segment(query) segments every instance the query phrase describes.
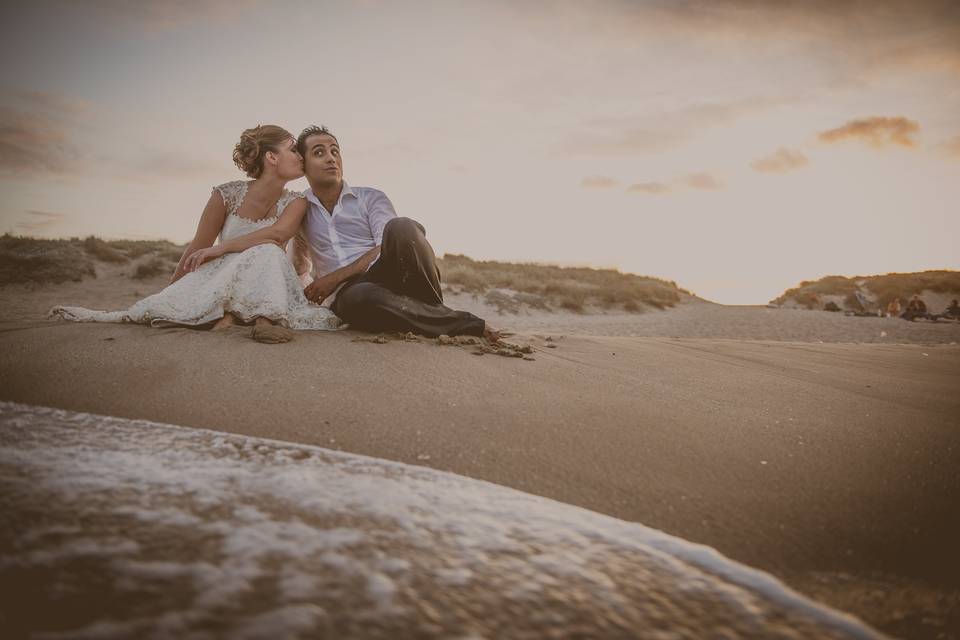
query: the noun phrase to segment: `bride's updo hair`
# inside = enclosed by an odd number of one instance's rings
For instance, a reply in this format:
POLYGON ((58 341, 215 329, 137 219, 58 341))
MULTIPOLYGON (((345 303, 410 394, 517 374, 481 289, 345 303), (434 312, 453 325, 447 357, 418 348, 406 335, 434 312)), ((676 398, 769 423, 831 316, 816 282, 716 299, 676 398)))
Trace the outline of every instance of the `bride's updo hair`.
POLYGON ((235 146, 233 152, 234 163, 250 178, 259 178, 262 173, 264 165, 264 156, 267 151, 278 151, 281 145, 293 138, 292 134, 277 125, 260 125, 243 131, 240 140, 235 146))

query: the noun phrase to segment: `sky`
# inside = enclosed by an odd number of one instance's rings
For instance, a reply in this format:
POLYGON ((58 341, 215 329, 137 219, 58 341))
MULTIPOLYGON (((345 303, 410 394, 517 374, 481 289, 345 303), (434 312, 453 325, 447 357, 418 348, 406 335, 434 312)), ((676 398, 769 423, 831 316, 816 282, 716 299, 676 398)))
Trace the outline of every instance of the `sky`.
MULTIPOLYGON (((190 240, 212 185, 244 177, 230 159, 242 129, 271 122, 296 133, 309 124, 327 125, 342 142, 345 180, 385 191, 399 212, 422 222, 437 254, 460 253, 478 259, 604 267, 671 280, 701 296, 725 304, 762 304, 805 279, 960 267, 960 3, 950 0, 769 0, 389 2, 245 1, 37 0, 4 6, 0 45, 0 232, 34 236, 190 240)), ((308 188, 303 178, 289 187, 308 188)))

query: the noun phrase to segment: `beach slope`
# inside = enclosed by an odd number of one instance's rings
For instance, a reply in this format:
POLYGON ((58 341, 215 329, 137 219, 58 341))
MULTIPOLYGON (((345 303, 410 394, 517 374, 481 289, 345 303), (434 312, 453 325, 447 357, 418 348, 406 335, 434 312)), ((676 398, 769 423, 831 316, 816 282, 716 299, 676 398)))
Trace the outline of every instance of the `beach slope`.
POLYGON ((709 546, 738 561, 773 573, 801 592, 855 614, 885 632, 920 637, 956 632, 960 563, 954 551, 960 528, 955 506, 960 502, 960 396, 960 347, 953 345, 818 344, 781 342, 527 334, 512 339, 532 346, 534 360, 473 355, 471 347, 443 346, 428 340, 370 343, 354 332, 299 334, 294 342, 275 346, 254 343, 243 328, 224 333, 136 326, 6 321, 0 328, 0 399, 128 418, 136 418, 309 444, 455 472, 643 524, 709 546))

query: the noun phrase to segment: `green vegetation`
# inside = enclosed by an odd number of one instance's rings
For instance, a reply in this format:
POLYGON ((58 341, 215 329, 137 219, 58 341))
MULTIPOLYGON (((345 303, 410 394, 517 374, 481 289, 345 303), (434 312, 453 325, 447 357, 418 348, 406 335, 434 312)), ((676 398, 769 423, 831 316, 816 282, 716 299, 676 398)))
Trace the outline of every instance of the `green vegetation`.
POLYGON ((960 272, 955 271, 939 270, 913 273, 892 273, 884 275, 847 277, 839 276, 828 276, 816 281, 804 281, 797 287, 788 290, 770 303, 780 305, 792 301, 809 309, 825 308, 821 296, 834 295, 844 295, 844 306, 848 309, 859 310, 860 304, 855 293, 859 292, 874 300, 873 309, 884 309, 895 298, 899 298, 903 304, 912 296, 927 291, 960 295, 960 272))
POLYGON ((80 281, 85 277, 96 277, 95 265, 97 261, 115 264, 126 264, 148 255, 152 257, 136 265, 131 273, 132 277, 141 279, 172 271, 174 265, 179 259, 185 247, 165 241, 105 241, 96 237, 50 240, 4 234, 0 239, 0 285, 19 283, 58 283, 68 281, 80 281))
POLYGON ((515 312, 523 305, 541 309, 560 308, 582 313, 588 306, 637 312, 648 306, 662 309, 673 306, 681 300, 682 294, 691 295, 673 282, 655 278, 622 273, 616 270, 486 261, 477 261, 461 255, 448 254, 438 261, 445 283, 465 292, 485 295, 486 301, 502 311, 515 312), (509 290, 516 292, 511 295, 500 290, 509 290))

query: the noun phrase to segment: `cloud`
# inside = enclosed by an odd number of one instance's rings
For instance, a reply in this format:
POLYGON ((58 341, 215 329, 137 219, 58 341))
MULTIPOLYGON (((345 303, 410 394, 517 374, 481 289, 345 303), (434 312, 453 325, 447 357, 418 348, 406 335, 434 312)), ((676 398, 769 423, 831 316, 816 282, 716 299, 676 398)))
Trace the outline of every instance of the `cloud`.
POLYGON ((15 225, 17 229, 21 229, 28 232, 35 232, 42 231, 59 224, 67 215, 61 213, 33 210, 27 210, 23 212, 27 217, 25 220, 21 220, 15 225))
POLYGON ((604 176, 591 176, 584 178, 581 182, 581 186, 587 188, 599 188, 603 189, 608 188, 612 188, 618 186, 618 181, 612 178, 604 176))
POLYGON ((807 166, 809 162, 805 155, 798 151, 794 151, 781 147, 777 151, 770 155, 755 161, 750 165, 753 169, 760 172, 777 173, 783 173, 801 168, 807 166))
POLYGON ((908 147, 914 147, 916 143, 912 136, 919 132, 919 123, 901 116, 895 117, 873 117, 851 121, 840 127, 819 133, 818 137, 822 142, 832 143, 850 139, 858 139, 874 147, 879 148, 893 144, 908 147))
MULTIPOLYGON (((108 25, 126 26, 141 31, 153 32, 216 21, 221 22, 234 22, 258 4, 253 0, 165 0, 161 2, 147 2, 124 0, 86 0, 83 4, 83 11, 97 15, 100 20, 108 25)), ((61 0, 58 4, 67 8, 74 8, 77 4, 69 0, 61 0)))
POLYGON ((706 190, 718 190, 723 188, 723 184, 718 180, 709 174, 705 173, 693 173, 681 178, 680 182, 693 189, 706 190))
POLYGON ((213 178, 236 169, 226 161, 218 162, 208 157, 198 149, 177 151, 156 147, 137 149, 134 156, 129 158, 105 157, 102 160, 104 168, 109 170, 112 175, 123 180, 146 183, 153 182, 158 179, 182 179, 213 178))
POLYGON ((667 184, 660 182, 644 182, 630 185, 627 189, 627 193, 639 193, 655 195, 660 195, 668 193, 671 189, 667 184))
POLYGON ((76 157, 75 150, 68 139, 67 133, 62 124, 51 118, 39 113, 29 113, 0 107, 0 168, 0 172, 19 174, 31 173, 56 174, 66 173, 69 169, 68 157, 76 157))
POLYGON ((773 98, 760 96, 737 101, 695 104, 674 110, 620 117, 595 118, 578 123, 557 148, 557 153, 603 156, 630 155, 663 151, 677 146, 701 132, 773 107, 793 102, 794 98, 773 98))
POLYGON ((943 153, 956 159, 960 159, 960 135, 958 135, 941 144, 940 147, 943 153))
POLYGON ((30 91, 0 93, 0 174, 43 177, 58 176, 100 175, 135 182, 151 182, 157 179, 179 179, 218 175, 233 169, 228 161, 217 162, 202 150, 177 148, 172 141, 156 136, 150 141, 142 140, 136 145, 124 145, 108 142, 119 135, 114 129, 105 133, 98 129, 97 110, 94 104, 64 94, 30 91))
POLYGON ((16 174, 61 174, 74 173, 82 164, 79 160, 81 151, 72 139, 72 132, 82 126, 92 111, 91 103, 61 94, 36 91, 21 92, 3 92, 0 96, 0 172, 16 174))
POLYGON ((757 0, 673 0, 669 2, 638 3, 631 0, 620 0, 607 5, 603 19, 591 27, 603 38, 619 37, 643 40, 637 36, 668 34, 702 44, 712 52, 720 48, 746 50, 756 55, 758 46, 768 51, 782 51, 791 54, 804 50, 808 55, 830 60, 836 73, 853 77, 863 72, 901 68, 922 69, 960 73, 960 4, 954 0, 848 0, 803 0, 781 1, 757 0))

